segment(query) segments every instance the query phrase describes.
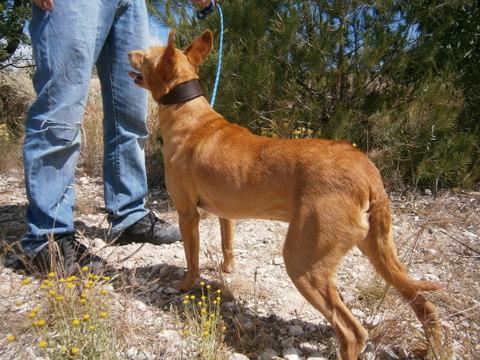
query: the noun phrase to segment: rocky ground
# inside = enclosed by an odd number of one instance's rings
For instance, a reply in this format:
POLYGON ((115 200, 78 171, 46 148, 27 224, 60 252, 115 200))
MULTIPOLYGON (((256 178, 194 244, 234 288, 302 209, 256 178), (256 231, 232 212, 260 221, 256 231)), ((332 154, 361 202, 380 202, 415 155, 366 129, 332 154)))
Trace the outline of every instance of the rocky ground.
MULTIPOLYGON (((202 278, 224 292, 222 314, 227 324, 225 343, 233 354, 230 359, 243 359, 241 354, 253 359, 332 359, 336 357, 337 345, 332 331, 321 314, 312 308, 296 290, 286 274, 281 255, 281 247, 288 225, 279 222, 250 220, 238 222, 235 241, 236 269, 232 274, 225 275, 218 270, 221 258, 219 222, 212 216, 205 213, 200 224, 202 278)), ((399 252, 413 278, 437 281, 445 286, 444 291, 427 295, 438 307, 451 353, 458 359, 480 359, 480 192, 451 191, 433 195, 427 191, 422 193, 391 193, 394 222, 394 233, 399 252)), ((129 300, 130 322, 148 327, 157 341, 145 351, 137 347, 129 347, 123 356, 130 359, 175 359, 180 357, 177 310, 181 308, 182 295, 175 290, 175 285, 184 275, 185 263, 182 244, 160 246, 146 245, 107 246, 104 241, 107 224, 103 207, 101 179, 79 177, 77 185, 76 223, 81 240, 120 271, 128 281, 129 295, 117 290, 116 297, 129 300)), ((345 302, 369 331, 371 339, 366 356, 370 359, 415 359, 415 350, 424 342, 420 324, 415 319, 409 307, 377 277, 363 255, 356 248, 347 255, 337 274, 338 287, 345 302)), ((0 174, 0 235, 5 242, 13 241, 24 232, 25 197, 21 173, 0 174)), ((0 265, 0 311, 5 314, 12 309, 12 301, 19 296, 28 297, 12 290, 18 287, 20 275, 0 265)), ((163 191, 152 190, 148 204, 162 217, 175 222, 177 216, 163 191)), ((0 327, 0 339, 4 339, 10 326, 0 327)), ((2 359, 14 358, 7 352, 0 355, 2 359)), ((33 358, 36 352, 26 349, 33 358)))

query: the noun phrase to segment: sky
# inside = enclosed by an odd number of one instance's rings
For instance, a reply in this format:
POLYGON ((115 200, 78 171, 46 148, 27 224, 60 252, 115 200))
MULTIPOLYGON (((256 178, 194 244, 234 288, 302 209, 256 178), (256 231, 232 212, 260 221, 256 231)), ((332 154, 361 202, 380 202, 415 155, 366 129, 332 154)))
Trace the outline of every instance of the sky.
POLYGON ((154 17, 153 16, 149 16, 149 23, 152 45, 160 45, 162 46, 166 44, 170 28, 163 25, 154 17))

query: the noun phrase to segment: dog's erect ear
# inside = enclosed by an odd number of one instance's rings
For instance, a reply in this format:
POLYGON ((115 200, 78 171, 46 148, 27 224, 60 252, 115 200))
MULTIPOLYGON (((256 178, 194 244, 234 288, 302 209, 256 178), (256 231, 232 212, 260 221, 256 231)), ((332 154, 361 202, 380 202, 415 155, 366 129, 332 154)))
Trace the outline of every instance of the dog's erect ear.
POLYGON ((175 46, 174 42, 175 38, 175 30, 171 30, 168 36, 168 42, 164 53, 162 57, 162 62, 164 66, 169 64, 167 63, 169 63, 173 62, 173 58, 175 53, 175 46))
POLYGON ((187 57, 190 63, 196 67, 202 64, 211 50, 213 42, 213 38, 212 34, 210 30, 206 30, 205 32, 185 49, 184 53, 187 57))
POLYGON ((168 38, 166 50, 164 56, 168 53, 172 53, 173 55, 175 48, 175 42, 174 44, 176 30, 172 29, 169 33, 168 38))
POLYGON ((168 36, 168 42, 160 62, 158 64, 158 68, 161 73, 164 74, 165 80, 171 76, 173 72, 175 60, 175 46, 174 42, 175 38, 175 30, 171 30, 168 36))

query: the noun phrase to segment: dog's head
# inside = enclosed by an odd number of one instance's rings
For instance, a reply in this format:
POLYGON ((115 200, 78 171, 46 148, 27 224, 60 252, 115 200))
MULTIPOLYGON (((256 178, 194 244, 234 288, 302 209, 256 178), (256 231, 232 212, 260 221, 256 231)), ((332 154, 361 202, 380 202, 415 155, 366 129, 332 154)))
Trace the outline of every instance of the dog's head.
POLYGON ((208 29, 193 42, 183 51, 176 49, 174 42, 174 31, 169 32, 167 47, 152 47, 146 50, 135 50, 129 52, 129 62, 136 71, 128 73, 134 80, 135 84, 151 91, 154 98, 159 99, 176 85, 194 79, 198 79, 198 68, 204 61, 212 47, 213 40, 212 33, 208 29))

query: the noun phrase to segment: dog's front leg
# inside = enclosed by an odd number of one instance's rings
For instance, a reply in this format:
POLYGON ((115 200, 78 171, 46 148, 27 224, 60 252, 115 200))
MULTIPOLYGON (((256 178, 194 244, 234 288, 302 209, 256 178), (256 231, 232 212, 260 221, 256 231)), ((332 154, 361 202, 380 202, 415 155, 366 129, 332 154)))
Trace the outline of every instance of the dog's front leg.
POLYGON ((220 223, 221 235, 221 240, 223 256, 223 261, 221 267, 221 271, 228 273, 232 273, 234 266, 234 258, 233 245, 234 241, 235 221, 231 219, 219 218, 220 223))
POLYGON ((187 266, 187 271, 186 276, 180 287, 182 291, 186 291, 193 287, 196 279, 199 275, 199 214, 196 207, 192 209, 184 211, 179 211, 179 224, 181 233, 183 240, 187 266))

